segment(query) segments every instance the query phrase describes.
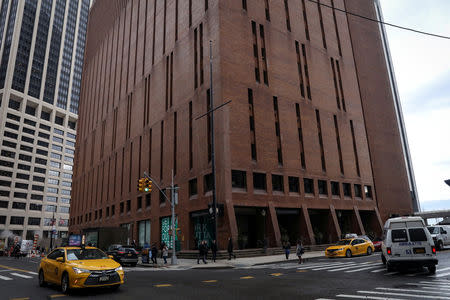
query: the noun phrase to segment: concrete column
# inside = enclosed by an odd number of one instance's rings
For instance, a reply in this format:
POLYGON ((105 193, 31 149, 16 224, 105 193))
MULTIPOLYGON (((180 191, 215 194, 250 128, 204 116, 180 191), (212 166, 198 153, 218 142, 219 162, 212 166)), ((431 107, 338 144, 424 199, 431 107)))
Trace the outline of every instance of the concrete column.
POLYGON ((356 207, 358 206, 354 206, 354 212, 356 217, 357 223, 360 229, 362 235, 365 235, 365 230, 363 225, 361 219, 358 208, 356 207))
POLYGON ((276 244, 278 247, 281 247, 281 235, 278 222, 277 216, 275 208, 273 204, 273 202, 269 201, 268 206, 269 204, 269 212, 273 229, 274 234, 275 238, 276 244))
MULTIPOLYGON (((231 235, 235 249, 237 249, 238 241, 238 233, 236 217, 233 204, 231 200, 227 200, 225 204, 225 208, 228 216, 228 219, 230 230, 231 235)), ((226 243, 222 243, 223 249, 225 249, 229 245, 226 243)), ((225 239, 228 240, 228 239, 229 238, 225 239)))
POLYGON ((334 225, 335 229, 338 239, 341 237, 341 230, 338 221, 334 206, 332 205, 330 205, 330 212, 334 225))
POLYGON ((306 225, 309 238, 310 242, 310 245, 314 245, 316 244, 314 234, 310 220, 310 219, 307 207, 304 203, 302 206, 302 211, 304 219, 306 225))
POLYGON ((380 226, 381 232, 383 231, 383 227, 384 223, 383 223, 381 218, 380 215, 379 211, 378 211, 377 207, 374 208, 378 221, 378 222, 380 226))

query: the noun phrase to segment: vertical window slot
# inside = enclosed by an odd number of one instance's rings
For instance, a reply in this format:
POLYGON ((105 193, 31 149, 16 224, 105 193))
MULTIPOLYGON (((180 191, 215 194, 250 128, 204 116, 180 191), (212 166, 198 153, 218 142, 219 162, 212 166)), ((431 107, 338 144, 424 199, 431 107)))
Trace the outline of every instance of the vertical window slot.
POLYGON ((253 20, 251 23, 252 28, 253 42, 253 52, 255 64, 255 78, 256 82, 260 83, 260 77, 259 62, 258 53, 257 34, 256 24, 253 20))
POLYGON ((352 137, 353 147, 354 152, 355 160, 356 169, 358 177, 360 177, 360 169, 358 155, 356 142, 354 130, 353 122, 354 121, 350 120, 350 124, 352 137))
POLYGON ((300 106, 297 102, 296 105, 296 110, 297 120, 298 134, 300 150, 300 157, 301 165, 303 169, 306 169, 305 159, 304 146, 302 128, 301 117, 300 106))
POLYGON ((319 16, 320 25, 321 29, 323 45, 323 46, 326 50, 327 47, 325 35, 324 25, 323 20, 321 6, 320 0, 317 0, 317 4, 319 16))
POLYGON ((321 158, 322 170, 324 172, 326 172, 326 168, 324 151, 323 140, 321 128, 320 117, 319 110, 316 109, 316 120, 317 124, 318 136, 321 154, 321 158))
POLYGON ((288 0, 284 0, 285 11, 286 15, 286 22, 287 30, 290 31, 291 31, 291 27, 289 13, 288 0))
POLYGON ((334 120, 336 139, 337 145, 339 157, 340 166, 340 170, 343 175, 344 173, 343 161, 342 154, 340 138, 339 129, 336 115, 334 115, 334 120))
POLYGON ((301 61, 301 57, 299 45, 298 41, 295 41, 296 54, 297 58, 297 62, 299 79, 300 85, 299 84, 301 95, 304 99, 305 96, 304 81, 303 77, 301 61))

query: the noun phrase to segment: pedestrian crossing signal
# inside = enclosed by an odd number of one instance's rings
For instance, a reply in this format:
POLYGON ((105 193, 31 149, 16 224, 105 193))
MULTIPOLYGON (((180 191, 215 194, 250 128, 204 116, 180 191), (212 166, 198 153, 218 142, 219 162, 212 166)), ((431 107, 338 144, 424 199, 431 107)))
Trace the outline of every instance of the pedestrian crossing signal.
POLYGON ((145 180, 147 179, 143 178, 140 178, 138 181, 138 191, 143 192, 145 189, 145 180))

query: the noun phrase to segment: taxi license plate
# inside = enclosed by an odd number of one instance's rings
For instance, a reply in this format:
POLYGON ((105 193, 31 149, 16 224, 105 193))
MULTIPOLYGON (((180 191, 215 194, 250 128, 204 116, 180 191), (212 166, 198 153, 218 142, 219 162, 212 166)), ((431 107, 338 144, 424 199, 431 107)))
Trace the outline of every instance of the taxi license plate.
POLYGON ((132 254, 128 254, 128 256, 132 256, 132 254))
POLYGON ((414 248, 413 251, 415 254, 421 254, 425 253, 425 248, 414 248))
POLYGON ((99 276, 99 281, 102 282, 108 281, 109 280, 109 276, 101 276, 100 278, 99 276))

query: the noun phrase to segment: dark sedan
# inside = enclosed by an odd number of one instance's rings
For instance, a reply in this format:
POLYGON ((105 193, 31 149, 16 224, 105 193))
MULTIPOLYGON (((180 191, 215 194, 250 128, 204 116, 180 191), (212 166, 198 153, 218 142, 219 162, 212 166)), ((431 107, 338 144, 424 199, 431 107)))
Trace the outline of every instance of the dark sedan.
POLYGON ((113 256, 113 259, 122 265, 129 265, 135 267, 138 261, 138 254, 136 250, 131 246, 121 245, 116 245, 118 244, 114 245, 111 245, 108 249, 107 254, 113 256))

